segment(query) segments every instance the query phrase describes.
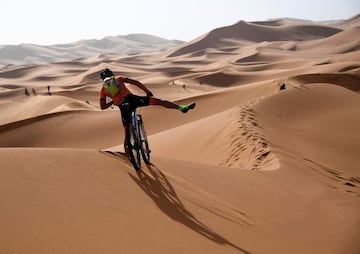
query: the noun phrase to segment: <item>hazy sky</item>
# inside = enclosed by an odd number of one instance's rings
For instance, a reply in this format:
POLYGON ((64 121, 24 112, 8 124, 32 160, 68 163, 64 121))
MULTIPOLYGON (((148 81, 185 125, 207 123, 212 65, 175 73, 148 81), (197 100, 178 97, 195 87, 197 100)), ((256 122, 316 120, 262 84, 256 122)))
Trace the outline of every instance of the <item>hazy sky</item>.
POLYGON ((84 0, 1 0, 0 11, 0 44, 8 44, 31 43, 46 45, 74 42, 83 39, 99 39, 112 35, 126 35, 132 33, 147 33, 169 39, 177 39, 188 41, 219 27, 231 25, 241 20, 250 21, 260 21, 282 17, 289 17, 316 21, 340 19, 347 19, 360 13, 360 0, 213 0, 102 0, 98 1, 84 0))

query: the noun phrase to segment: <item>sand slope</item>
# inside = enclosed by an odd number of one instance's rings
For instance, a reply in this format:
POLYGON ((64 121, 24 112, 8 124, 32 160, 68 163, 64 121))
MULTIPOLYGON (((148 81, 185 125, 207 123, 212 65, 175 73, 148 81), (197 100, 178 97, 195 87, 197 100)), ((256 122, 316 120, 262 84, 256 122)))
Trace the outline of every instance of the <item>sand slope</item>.
MULTIPOLYGON (((103 55, 75 61, 38 65, 9 66, 0 70, 0 252, 7 253, 359 253, 360 215, 360 158, 360 110, 360 64, 359 16, 347 21, 324 24, 286 19, 251 23, 243 22, 217 29, 170 50, 133 56, 103 55), (181 103, 197 102, 196 109, 186 113, 154 106, 141 109, 152 150, 151 164, 136 172, 124 154, 122 146, 124 135, 118 109, 99 110, 98 95, 101 85, 98 80, 98 70, 105 67, 112 68, 116 73, 139 79, 157 96, 181 103), (25 88, 31 93, 26 97, 25 88), (52 92, 48 96, 48 84, 52 92)), ((141 94, 136 88, 128 87, 136 93, 141 94)))

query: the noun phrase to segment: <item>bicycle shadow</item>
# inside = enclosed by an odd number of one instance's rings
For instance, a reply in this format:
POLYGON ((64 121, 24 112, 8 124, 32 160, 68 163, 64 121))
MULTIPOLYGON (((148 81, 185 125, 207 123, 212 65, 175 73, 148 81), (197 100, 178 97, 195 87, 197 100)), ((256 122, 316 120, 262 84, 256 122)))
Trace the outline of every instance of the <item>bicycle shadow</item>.
POLYGON ((137 171, 138 179, 130 173, 128 173, 132 180, 139 185, 142 189, 154 202, 162 212, 172 219, 184 225, 215 243, 222 245, 228 245, 246 254, 250 254, 251 253, 230 242, 209 228, 200 221, 188 210, 186 208, 179 198, 174 188, 166 177, 159 168, 152 164, 147 166, 150 173, 149 175, 142 170, 137 171))

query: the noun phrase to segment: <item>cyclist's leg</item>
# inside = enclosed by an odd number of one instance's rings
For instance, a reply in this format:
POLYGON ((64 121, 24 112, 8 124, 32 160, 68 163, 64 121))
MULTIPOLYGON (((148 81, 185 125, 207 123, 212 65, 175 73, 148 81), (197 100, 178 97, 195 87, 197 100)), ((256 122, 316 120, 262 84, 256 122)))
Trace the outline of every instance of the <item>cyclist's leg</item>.
POLYGON ((134 96, 133 95, 131 104, 137 107, 141 107, 151 105, 159 105, 167 108, 178 109, 180 108, 180 105, 176 104, 176 103, 161 99, 154 97, 136 96, 134 96))
POLYGON ((196 103, 192 103, 184 105, 179 105, 173 102, 152 97, 150 97, 149 101, 149 105, 159 105, 163 106, 167 108, 171 108, 180 110, 181 112, 186 113, 191 109, 194 109, 196 105, 196 103))
POLYGON ((149 100, 149 105, 160 105, 167 108, 179 109, 179 105, 173 102, 168 101, 153 97, 150 97, 149 100))
POLYGON ((121 106, 119 106, 119 107, 121 114, 124 131, 124 147, 124 151, 127 157, 129 157, 128 142, 128 137, 129 133, 127 129, 127 127, 129 123, 130 119, 129 114, 129 109, 121 106))
POLYGON ((130 156, 128 146, 128 139, 127 134, 128 136, 127 128, 128 127, 124 125, 123 128, 124 126, 124 131, 125 135, 124 140, 124 148, 125 154, 128 158, 130 156))
POLYGON ((151 105, 159 105, 168 108, 176 109, 181 111, 185 113, 190 109, 194 109, 196 105, 195 103, 192 103, 184 105, 180 105, 170 101, 164 100, 154 97, 149 97, 132 95, 131 98, 129 95, 130 102, 132 106, 136 108, 151 105))

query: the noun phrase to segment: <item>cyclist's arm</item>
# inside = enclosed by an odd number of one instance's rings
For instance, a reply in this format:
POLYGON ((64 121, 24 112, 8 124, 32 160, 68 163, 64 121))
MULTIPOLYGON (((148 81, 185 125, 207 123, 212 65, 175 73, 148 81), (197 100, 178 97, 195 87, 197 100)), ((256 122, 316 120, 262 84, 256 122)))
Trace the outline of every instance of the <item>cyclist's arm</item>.
POLYGON ((106 97, 107 97, 104 92, 104 88, 102 88, 100 92, 100 106, 101 110, 103 110, 109 108, 112 104, 113 106, 113 101, 111 101, 107 103, 106 102, 106 97))
POLYGON ((137 86, 145 92, 148 96, 152 96, 152 95, 151 91, 146 88, 142 83, 136 80, 130 79, 131 78, 126 78, 125 81, 127 83, 129 83, 137 86))
POLYGON ((111 101, 107 103, 106 102, 106 98, 100 98, 100 107, 103 111, 104 110, 108 108, 113 105, 113 101, 111 101))

